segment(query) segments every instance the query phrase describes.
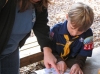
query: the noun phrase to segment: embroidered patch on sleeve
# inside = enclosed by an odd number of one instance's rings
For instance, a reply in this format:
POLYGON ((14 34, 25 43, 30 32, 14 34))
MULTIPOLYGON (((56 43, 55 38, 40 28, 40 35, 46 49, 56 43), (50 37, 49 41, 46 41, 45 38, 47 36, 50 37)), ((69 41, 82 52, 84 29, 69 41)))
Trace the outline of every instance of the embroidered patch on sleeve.
POLYGON ((94 46, 93 47, 93 42, 86 44, 84 44, 84 50, 92 50, 94 46))
POLYGON ((93 41, 93 36, 89 37, 88 36, 85 40, 84 38, 84 50, 92 50, 94 48, 93 41))

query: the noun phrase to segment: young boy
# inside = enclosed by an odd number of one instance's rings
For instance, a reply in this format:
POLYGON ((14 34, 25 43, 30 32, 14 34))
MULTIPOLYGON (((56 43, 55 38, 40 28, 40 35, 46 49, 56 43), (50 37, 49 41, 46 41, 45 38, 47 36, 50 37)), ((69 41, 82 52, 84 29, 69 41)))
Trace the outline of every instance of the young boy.
POLYGON ((87 5, 79 2, 80 3, 73 4, 71 8, 68 13, 67 18, 67 19, 64 23, 60 23, 56 25, 52 28, 50 32, 50 36, 52 40, 52 44, 51 45, 52 51, 55 56, 57 59, 57 64, 58 70, 62 71, 64 74, 64 72, 67 68, 71 66, 70 73, 71 74, 83 74, 82 68, 84 65, 87 57, 90 57, 92 55, 93 43, 93 35, 92 31, 90 27, 92 25, 94 18, 94 14, 92 9, 87 5))

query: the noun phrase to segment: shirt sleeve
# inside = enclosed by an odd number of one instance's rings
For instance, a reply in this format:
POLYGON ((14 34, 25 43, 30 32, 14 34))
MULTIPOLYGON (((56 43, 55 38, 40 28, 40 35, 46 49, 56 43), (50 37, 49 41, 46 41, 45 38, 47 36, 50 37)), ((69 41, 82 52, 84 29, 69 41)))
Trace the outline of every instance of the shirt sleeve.
POLYGON ((75 64, 77 64, 81 67, 79 68, 84 68, 82 67, 86 64, 85 63, 87 57, 85 56, 77 55, 75 59, 75 64))
POLYGON ((50 30, 50 37, 51 39, 54 38, 52 39, 56 38, 53 36, 59 32, 60 25, 61 27, 60 22, 59 24, 55 24, 50 30))
MULTIPOLYGON (((37 39, 38 42, 41 47, 41 49, 43 49, 43 47, 50 47, 50 41, 51 43, 49 36, 50 29, 48 25, 47 24, 48 20, 47 16, 48 18, 48 13, 46 7, 45 9, 44 7, 42 12, 38 12, 40 11, 36 10, 36 21, 33 28, 34 34, 36 35, 37 39)), ((44 50, 42 50, 42 51, 43 51, 44 50)))
POLYGON ((91 29, 88 29, 84 34, 84 38, 83 45, 80 52, 79 51, 79 55, 91 57, 92 55, 92 51, 94 46, 93 43, 93 34, 91 29))
POLYGON ((57 59, 57 63, 61 61, 65 61, 64 62, 66 61, 60 57, 57 53, 53 53, 53 54, 56 58, 57 59))
POLYGON ((6 2, 6 0, 0 0, 0 13, 1 11, 1 10, 5 4, 6 2))
POLYGON ((55 31, 55 27, 52 27, 50 30, 50 31, 49 35, 51 40, 55 39, 54 38, 55 31))

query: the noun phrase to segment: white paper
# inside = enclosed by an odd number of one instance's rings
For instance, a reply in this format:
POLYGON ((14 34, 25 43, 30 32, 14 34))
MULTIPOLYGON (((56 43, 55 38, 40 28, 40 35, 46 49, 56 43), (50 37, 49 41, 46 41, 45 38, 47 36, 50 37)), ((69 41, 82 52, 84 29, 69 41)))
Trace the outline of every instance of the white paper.
MULTIPOLYGON (((40 70, 36 71, 37 74, 57 74, 57 73, 53 68, 49 69, 45 69, 47 68, 40 70)), ((71 69, 67 69, 65 73, 63 74, 69 74, 70 70, 71 69)))

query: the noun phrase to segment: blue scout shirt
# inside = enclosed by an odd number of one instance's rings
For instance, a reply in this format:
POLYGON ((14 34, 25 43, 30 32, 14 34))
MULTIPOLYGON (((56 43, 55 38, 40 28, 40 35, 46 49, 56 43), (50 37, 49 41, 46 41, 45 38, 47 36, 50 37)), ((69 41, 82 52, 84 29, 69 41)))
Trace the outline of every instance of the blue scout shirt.
POLYGON ((55 53, 59 55, 63 58, 66 59, 64 58, 70 57, 74 57, 78 55, 87 56, 91 56, 92 55, 93 43, 93 34, 91 29, 89 29, 85 32, 78 36, 73 37, 73 36, 70 35, 67 29, 67 21, 63 22, 65 23, 60 23, 55 25, 51 30, 50 32, 50 36, 52 40, 51 48, 52 48, 53 53, 55 53))
POLYGON ((12 52, 16 50, 18 46, 20 41, 30 32, 35 22, 36 17, 35 12, 35 8, 34 10, 32 6, 31 5, 29 9, 25 11, 20 13, 19 11, 18 13, 19 9, 17 5, 16 9, 16 13, 15 20, 12 32, 10 38, 6 47, 2 54, 2 55, 11 53, 12 52))

